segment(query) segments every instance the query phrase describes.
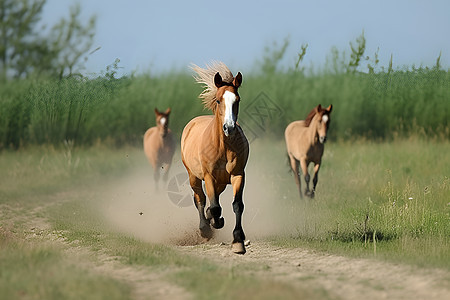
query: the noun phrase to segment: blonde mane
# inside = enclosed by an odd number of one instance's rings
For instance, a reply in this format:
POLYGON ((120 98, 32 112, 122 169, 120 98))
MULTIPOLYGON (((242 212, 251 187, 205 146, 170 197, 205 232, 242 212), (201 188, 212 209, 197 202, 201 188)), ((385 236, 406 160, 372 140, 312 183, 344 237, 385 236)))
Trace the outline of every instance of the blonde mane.
POLYGON ((191 69, 197 73, 193 76, 196 81, 204 86, 204 90, 202 92, 199 96, 202 100, 204 107, 214 112, 216 107, 216 100, 217 87, 215 86, 214 79, 215 74, 218 72, 222 78, 222 81, 228 84, 231 84, 234 78, 231 72, 228 68, 223 62, 217 61, 213 61, 210 65, 206 65, 206 70, 194 64, 191 65, 191 69))

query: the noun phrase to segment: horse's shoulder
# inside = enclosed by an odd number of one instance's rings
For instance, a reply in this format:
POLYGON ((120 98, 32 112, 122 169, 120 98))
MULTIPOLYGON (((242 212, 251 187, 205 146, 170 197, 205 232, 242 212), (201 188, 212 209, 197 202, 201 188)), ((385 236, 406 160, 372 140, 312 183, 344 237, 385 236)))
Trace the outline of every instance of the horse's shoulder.
POLYGON ((157 127, 152 127, 150 128, 146 131, 144 135, 144 139, 148 138, 149 137, 154 134, 157 130, 157 127))

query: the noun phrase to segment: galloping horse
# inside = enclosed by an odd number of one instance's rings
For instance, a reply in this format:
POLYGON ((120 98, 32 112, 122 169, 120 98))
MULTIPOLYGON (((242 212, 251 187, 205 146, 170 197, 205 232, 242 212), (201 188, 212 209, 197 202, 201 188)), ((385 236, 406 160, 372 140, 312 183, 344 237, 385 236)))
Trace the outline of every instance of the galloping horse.
POLYGON ((242 228, 241 221, 244 206, 242 198, 245 178, 245 168, 249 153, 249 144, 242 130, 237 121, 240 98, 238 93, 238 89, 242 82, 242 76, 240 72, 234 77, 226 65, 220 62, 215 62, 205 70, 193 64, 192 69, 198 74, 195 78, 198 83, 204 84, 204 91, 199 95, 203 100, 204 106, 212 111, 213 115, 198 116, 190 121, 183 130, 181 141, 181 154, 183 163, 188 173, 190 184, 194 194, 194 203, 199 213, 200 223, 199 227, 201 235, 206 238, 211 238, 213 234, 210 225, 217 229, 224 227, 224 219, 221 215, 222 209, 219 203, 219 196, 230 183, 233 188, 234 200, 232 204, 236 219, 233 235, 232 252, 240 254, 244 254, 246 250, 244 245, 245 235, 242 228), (202 181, 204 181, 209 204, 205 214, 206 197, 202 188, 202 181))
POLYGON ((146 132, 143 139, 144 150, 147 157, 154 170, 154 179, 156 187, 158 187, 158 183, 160 176, 160 170, 165 168, 165 172, 163 177, 163 181, 167 181, 168 176, 175 148, 172 132, 168 127, 171 109, 169 108, 164 112, 159 112, 157 108, 155 108, 156 122, 157 126, 149 128, 146 132))
POLYGON ((285 137, 288 157, 290 161, 290 165, 294 174, 295 181, 298 187, 300 198, 302 198, 301 185, 299 174, 299 161, 305 179, 306 185, 305 195, 313 198, 318 180, 318 175, 324 150, 324 144, 327 137, 327 133, 331 119, 330 116, 332 109, 332 105, 325 109, 320 104, 310 112, 305 120, 295 121, 289 124, 285 131, 285 137), (311 162, 315 163, 314 168, 313 189, 310 191, 309 186, 310 176, 308 172, 308 166, 311 162))

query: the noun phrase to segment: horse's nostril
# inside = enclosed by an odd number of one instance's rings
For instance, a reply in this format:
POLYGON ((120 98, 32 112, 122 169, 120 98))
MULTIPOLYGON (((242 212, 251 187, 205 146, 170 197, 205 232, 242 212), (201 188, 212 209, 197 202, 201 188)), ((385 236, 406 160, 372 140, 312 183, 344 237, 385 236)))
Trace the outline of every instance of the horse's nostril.
POLYGON ((223 130, 226 131, 228 130, 226 129, 228 129, 226 124, 223 125, 223 130))

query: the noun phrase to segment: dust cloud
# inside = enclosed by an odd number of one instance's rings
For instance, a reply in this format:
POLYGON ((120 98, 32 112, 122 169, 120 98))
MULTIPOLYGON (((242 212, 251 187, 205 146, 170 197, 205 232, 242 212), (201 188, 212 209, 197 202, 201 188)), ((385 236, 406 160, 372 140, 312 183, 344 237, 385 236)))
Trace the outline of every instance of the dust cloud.
MULTIPOLYGON (((199 220, 198 213, 193 203, 192 191, 187 181, 173 181, 177 178, 187 178, 186 171, 180 159, 179 153, 176 153, 172 167, 169 174, 169 179, 167 183, 160 182, 157 188, 153 181, 153 173, 149 164, 144 159, 140 166, 113 184, 104 188, 101 210, 106 218, 107 222, 116 230, 149 242, 182 245, 192 245, 207 242, 199 236, 198 228, 199 220)), ((273 177, 264 175, 272 171, 265 168, 264 161, 250 158, 246 171, 246 181, 244 191, 244 202, 245 206, 242 223, 246 238, 252 240, 278 234, 285 231, 289 226, 286 220, 280 212, 280 202, 285 195, 275 195, 273 177)), ((233 194, 231 184, 226 189, 220 196, 223 217, 225 218, 225 225, 222 229, 214 230, 214 237, 210 242, 217 243, 230 243, 232 239, 232 234, 235 224, 235 216, 232 209, 233 194)))

